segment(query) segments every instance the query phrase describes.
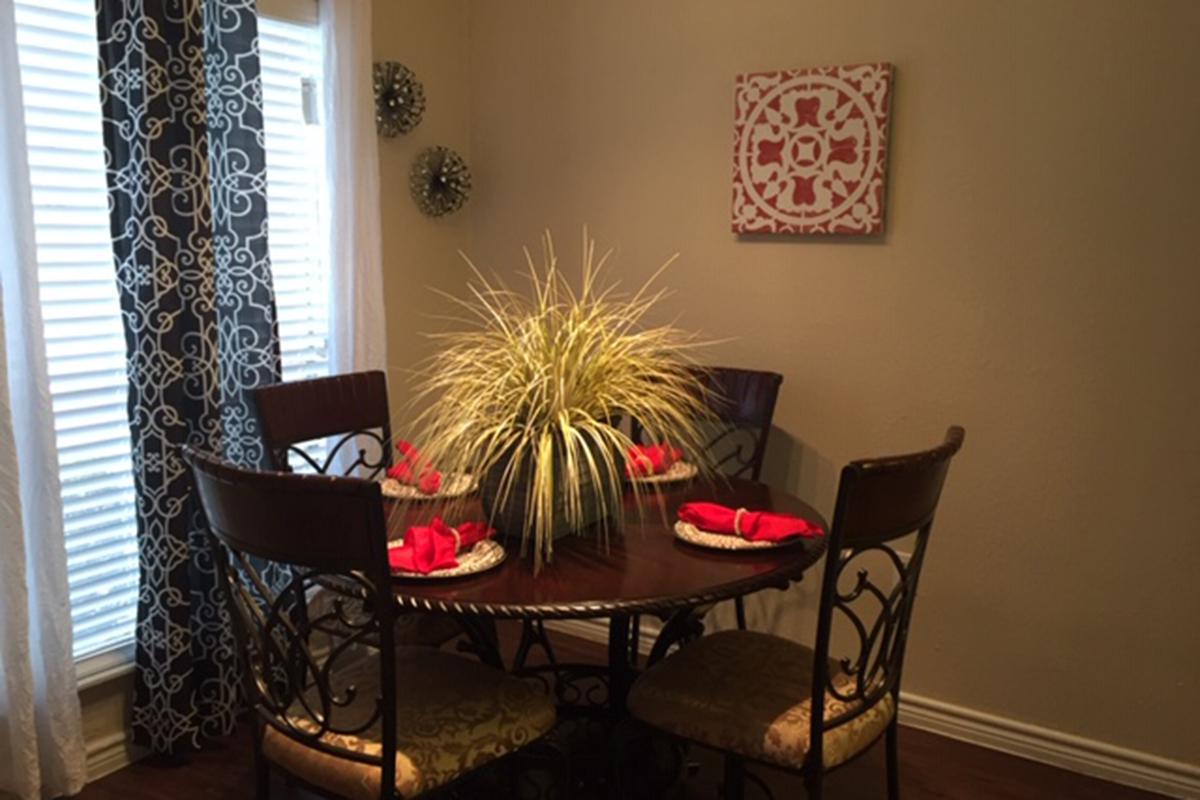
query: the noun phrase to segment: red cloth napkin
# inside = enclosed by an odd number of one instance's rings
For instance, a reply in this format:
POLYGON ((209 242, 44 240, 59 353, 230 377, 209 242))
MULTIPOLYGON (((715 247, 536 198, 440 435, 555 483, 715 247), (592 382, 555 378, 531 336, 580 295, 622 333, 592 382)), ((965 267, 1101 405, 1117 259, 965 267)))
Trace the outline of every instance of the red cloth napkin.
POLYGON ((441 486, 442 475, 428 462, 410 442, 402 440, 396 443, 396 448, 401 455, 401 460, 390 468, 387 473, 388 476, 405 484, 417 486, 419 491, 425 494, 436 494, 441 486))
POLYGON ((730 508, 716 503, 692 502, 681 506, 678 513, 679 518, 703 531, 720 534, 739 535, 750 541, 779 541, 798 536, 807 538, 823 536, 825 532, 822 528, 798 517, 779 513, 730 508))
POLYGON ((491 537, 495 531, 482 522, 465 522, 454 528, 447 525, 440 517, 436 517, 429 526, 412 526, 406 531, 402 545, 389 549, 389 563, 391 568, 424 574, 437 570, 458 566, 457 553, 471 549, 477 542, 491 537))
POLYGON ((682 451, 665 443, 650 445, 633 445, 629 450, 627 456, 626 473, 631 477, 642 477, 664 473, 675 463, 682 458, 682 451))

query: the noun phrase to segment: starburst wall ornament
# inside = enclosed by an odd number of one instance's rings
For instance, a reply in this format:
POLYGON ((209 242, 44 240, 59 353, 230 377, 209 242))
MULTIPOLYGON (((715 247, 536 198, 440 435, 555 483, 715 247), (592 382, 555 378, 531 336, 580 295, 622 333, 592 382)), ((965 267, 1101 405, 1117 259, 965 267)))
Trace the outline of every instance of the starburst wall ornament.
POLYGON ((464 160, 455 151, 443 146, 434 146, 426 149, 419 154, 414 162, 410 176, 410 190, 415 202, 424 214, 435 217, 449 214, 461 208, 468 198, 471 188, 471 174, 464 160))
POLYGON ((396 61, 375 62, 373 69, 373 77, 376 106, 377 134, 389 138, 408 133, 421 123, 425 107, 425 98, 423 86, 410 69, 396 61))

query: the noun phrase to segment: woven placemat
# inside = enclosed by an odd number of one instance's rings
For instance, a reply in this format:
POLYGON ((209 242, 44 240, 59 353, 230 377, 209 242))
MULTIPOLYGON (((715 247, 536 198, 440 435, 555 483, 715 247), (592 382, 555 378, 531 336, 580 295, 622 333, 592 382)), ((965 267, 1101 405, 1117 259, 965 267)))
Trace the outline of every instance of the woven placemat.
MULTIPOLYGON (((475 574, 489 570, 501 564, 506 559, 506 550, 497 542, 487 539, 476 543, 470 551, 458 554, 458 566, 424 573, 412 572, 393 568, 391 572, 394 577, 419 580, 433 580, 460 577, 475 574)), ((400 546, 400 541, 389 542, 389 549, 400 546)))
POLYGON ((472 475, 459 473, 443 475, 442 482, 438 492, 431 494, 422 493, 417 486, 406 484, 391 478, 385 478, 380 482, 382 494, 386 497, 405 500, 435 500, 459 497, 469 494, 477 489, 477 483, 472 475))

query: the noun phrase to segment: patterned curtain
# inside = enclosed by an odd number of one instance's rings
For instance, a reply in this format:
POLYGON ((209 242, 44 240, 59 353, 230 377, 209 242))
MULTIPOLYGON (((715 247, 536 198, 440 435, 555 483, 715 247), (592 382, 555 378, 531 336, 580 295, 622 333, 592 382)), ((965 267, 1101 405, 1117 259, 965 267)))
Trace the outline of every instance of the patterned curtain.
POLYGON ((280 379, 276 314, 267 253, 266 184, 255 0, 96 0, 106 165, 115 264, 126 337, 133 461, 137 493, 140 576, 133 725, 136 742, 164 754, 196 747, 204 737, 228 734, 241 707, 236 652, 218 587, 209 541, 189 470, 180 457, 184 443, 248 464, 259 464, 265 456, 246 391, 280 379))

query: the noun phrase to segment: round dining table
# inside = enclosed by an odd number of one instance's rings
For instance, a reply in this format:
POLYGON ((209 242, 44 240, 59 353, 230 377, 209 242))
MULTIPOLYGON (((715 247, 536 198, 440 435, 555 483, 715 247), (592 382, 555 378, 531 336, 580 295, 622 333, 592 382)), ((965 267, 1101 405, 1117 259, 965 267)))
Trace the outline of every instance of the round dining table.
MULTIPOLYGON (((798 538, 780 546, 740 550, 710 549, 682 541, 673 532, 678 508, 685 502, 706 501, 749 510, 783 512, 828 528, 821 513, 794 495, 748 480, 718 477, 649 487, 638 493, 626 491, 622 521, 607 531, 563 537, 553 543, 553 558, 536 571, 531 557, 522 555, 520 540, 501 539, 508 552, 504 562, 484 573, 445 579, 394 577, 393 594, 402 608, 448 612, 460 620, 482 659, 502 668, 494 621, 513 618, 532 622, 538 631, 545 620, 602 619, 608 622, 607 704, 612 711, 620 712, 638 667, 637 619, 642 615, 656 615, 664 624, 649 658, 653 662, 685 634, 695 609, 769 588, 784 588, 796 581, 825 553, 825 536, 798 538)), ((416 517, 433 514, 433 506, 411 503, 396 506, 388 512, 390 538, 400 538, 416 517)), ((484 517, 477 497, 445 507, 452 524, 484 517)))

